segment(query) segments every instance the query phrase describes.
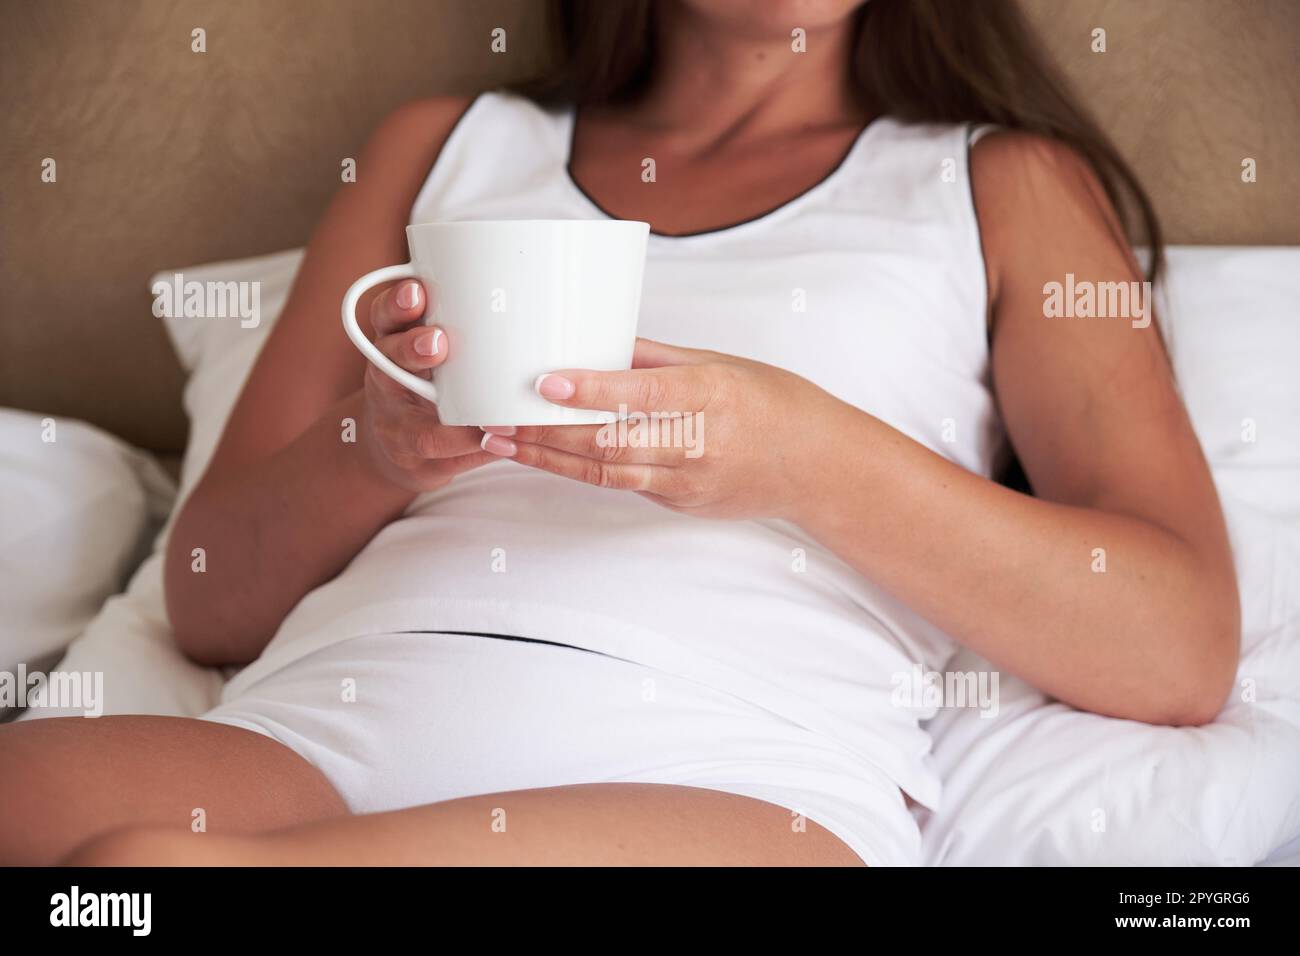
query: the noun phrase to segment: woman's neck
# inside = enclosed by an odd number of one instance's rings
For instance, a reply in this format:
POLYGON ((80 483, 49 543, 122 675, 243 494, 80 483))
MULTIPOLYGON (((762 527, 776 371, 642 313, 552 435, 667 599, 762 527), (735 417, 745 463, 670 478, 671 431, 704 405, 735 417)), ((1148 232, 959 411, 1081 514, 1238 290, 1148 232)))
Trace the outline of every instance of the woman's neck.
POLYGON ((849 124, 860 125, 869 118, 853 88, 849 66, 854 38, 851 19, 807 34, 804 52, 795 52, 790 33, 757 35, 706 20, 680 4, 664 4, 659 26, 656 77, 649 90, 631 111, 638 123, 676 131, 695 142, 722 142, 739 136, 761 138, 770 134, 788 134, 791 129, 849 124))

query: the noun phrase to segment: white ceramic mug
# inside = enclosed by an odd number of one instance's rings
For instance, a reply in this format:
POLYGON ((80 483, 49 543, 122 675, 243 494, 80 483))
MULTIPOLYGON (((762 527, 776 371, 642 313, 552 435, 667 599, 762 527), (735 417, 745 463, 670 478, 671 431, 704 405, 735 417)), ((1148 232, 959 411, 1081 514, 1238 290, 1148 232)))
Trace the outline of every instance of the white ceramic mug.
POLYGON ((372 271, 355 282, 343 298, 342 319, 349 338, 378 369, 438 406, 440 421, 449 425, 595 424, 615 420, 616 413, 562 408, 536 394, 534 384, 542 374, 565 368, 629 369, 634 348, 648 229, 645 222, 606 220, 519 220, 430 223, 406 227, 411 262, 372 271), (360 297, 376 284, 409 277, 421 280, 430 303, 422 322, 444 328, 451 353, 429 379, 400 368, 376 348, 357 324, 356 309, 360 297))

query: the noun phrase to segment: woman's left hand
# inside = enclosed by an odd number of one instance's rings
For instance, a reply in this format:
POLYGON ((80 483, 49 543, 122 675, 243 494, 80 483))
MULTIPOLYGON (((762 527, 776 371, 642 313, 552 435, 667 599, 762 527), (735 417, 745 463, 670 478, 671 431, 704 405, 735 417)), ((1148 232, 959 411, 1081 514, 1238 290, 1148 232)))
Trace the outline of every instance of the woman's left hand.
POLYGON ((638 339, 631 371, 560 370, 543 376, 537 383, 538 393, 559 406, 619 412, 621 420, 605 425, 485 426, 484 450, 557 475, 603 487, 634 491, 673 510, 715 518, 785 518, 793 521, 806 498, 808 479, 819 458, 833 450, 833 430, 826 420, 847 407, 807 380, 776 367, 720 353, 689 349, 638 339))

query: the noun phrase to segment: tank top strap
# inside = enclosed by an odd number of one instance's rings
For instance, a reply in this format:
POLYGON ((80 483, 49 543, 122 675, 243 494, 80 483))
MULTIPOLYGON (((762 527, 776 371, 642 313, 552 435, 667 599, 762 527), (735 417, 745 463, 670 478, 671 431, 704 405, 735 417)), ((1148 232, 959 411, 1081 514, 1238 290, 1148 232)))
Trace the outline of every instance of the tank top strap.
MULTIPOLYGON (((567 166, 572 113, 569 109, 543 109, 528 99, 506 92, 488 92, 479 95, 456 122, 412 207, 411 223, 439 220, 449 212, 492 196, 508 198, 529 190, 541 194, 554 189, 567 166)), ((515 218, 504 214, 500 218, 515 218)))

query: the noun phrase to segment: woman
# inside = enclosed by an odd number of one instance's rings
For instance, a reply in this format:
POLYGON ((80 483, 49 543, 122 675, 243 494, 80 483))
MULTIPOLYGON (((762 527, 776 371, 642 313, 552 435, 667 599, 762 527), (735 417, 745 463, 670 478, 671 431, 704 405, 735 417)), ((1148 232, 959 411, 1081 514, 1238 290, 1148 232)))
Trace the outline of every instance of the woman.
MULTIPOLYGON (((3 729, 0 781, 25 781, 0 829, 7 861, 135 862, 909 864, 920 845, 908 802, 936 806, 940 791, 920 724, 935 708, 897 695, 912 669, 941 670, 958 640, 1072 705, 1102 714, 1176 726, 1211 721, 1228 691, 1238 653, 1237 597, 1222 515, 1155 327, 1129 318, 1047 318, 1046 285, 1139 281, 1117 209, 1135 206, 1157 251, 1156 222, 1131 174, 1042 63, 1011 5, 915 0, 561 3, 566 64, 534 100, 506 95, 415 102, 383 122, 314 236, 293 294, 237 404, 213 463, 172 530, 165 585, 178 644, 202 663, 247 665, 204 719, 43 720, 3 729), (338 301, 357 275, 405 257, 403 226, 432 219, 601 218, 647 219, 652 227, 635 370, 618 374, 561 368, 538 382, 541 395, 563 406, 702 414, 704 450, 600 447, 593 427, 441 427, 435 410, 365 364, 338 329, 338 301), (1023 464, 1034 498, 990 480, 1005 448, 1023 464), (189 832, 200 807, 209 833, 189 832), (339 440, 351 419, 361 440, 339 440)), ((445 337, 420 325, 428 291, 407 280, 374 296, 369 312, 378 347, 407 369, 423 372, 453 357, 445 337)))

